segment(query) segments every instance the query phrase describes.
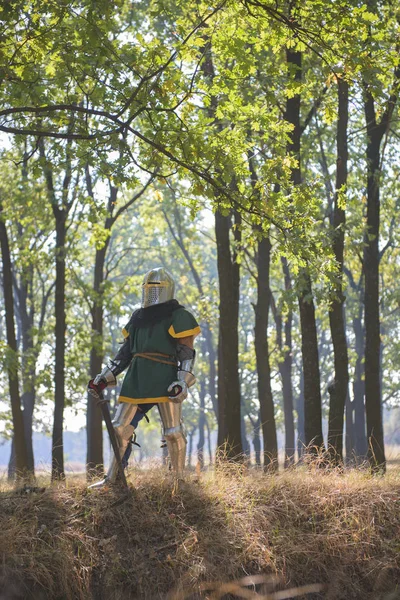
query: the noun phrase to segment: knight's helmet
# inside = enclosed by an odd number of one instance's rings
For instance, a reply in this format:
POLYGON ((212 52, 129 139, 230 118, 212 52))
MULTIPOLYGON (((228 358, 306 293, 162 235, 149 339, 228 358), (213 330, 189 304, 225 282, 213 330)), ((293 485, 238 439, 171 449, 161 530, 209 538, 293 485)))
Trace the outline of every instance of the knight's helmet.
POLYGON ((160 304, 168 301, 174 298, 174 294, 175 284, 173 278, 167 270, 161 267, 150 270, 144 277, 142 288, 142 307, 145 308, 149 306, 160 304))

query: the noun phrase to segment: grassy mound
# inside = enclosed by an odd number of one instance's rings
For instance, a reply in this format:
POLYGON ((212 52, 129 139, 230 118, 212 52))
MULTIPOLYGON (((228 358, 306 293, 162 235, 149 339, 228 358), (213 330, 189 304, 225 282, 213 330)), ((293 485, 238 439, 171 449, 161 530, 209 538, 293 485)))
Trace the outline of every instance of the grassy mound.
POLYGON ((229 470, 201 476, 200 480, 188 479, 177 491, 164 471, 136 472, 130 476, 133 487, 130 497, 122 502, 119 490, 86 491, 84 481, 68 480, 65 486, 48 486, 42 491, 18 494, 3 484, 0 495, 0 598, 9 600, 22 598, 88 600, 146 599, 191 600, 202 598, 261 598, 275 600, 292 597, 333 600, 400 600, 400 472, 394 471, 384 478, 371 478, 361 473, 333 474, 296 470, 273 476, 229 470), (302 591, 283 592, 299 586, 310 586, 302 591), (324 584, 324 589, 316 593, 314 584, 324 584))

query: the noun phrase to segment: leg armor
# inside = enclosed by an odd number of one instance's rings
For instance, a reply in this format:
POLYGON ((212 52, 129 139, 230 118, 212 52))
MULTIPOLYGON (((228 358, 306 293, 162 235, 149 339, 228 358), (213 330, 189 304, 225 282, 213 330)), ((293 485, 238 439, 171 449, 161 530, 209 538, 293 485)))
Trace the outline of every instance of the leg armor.
MULTIPOLYGON (((120 455, 122 460, 135 429, 131 424, 131 422, 137 411, 137 405, 126 403, 122 403, 118 405, 117 411, 113 420, 113 425, 116 435, 120 450, 120 455)), ((117 462, 114 455, 112 455, 106 478, 108 482, 115 483, 118 473, 118 469, 117 462)))
POLYGON ((159 411, 163 426, 163 434, 166 441, 173 471, 176 477, 182 477, 185 465, 186 443, 186 437, 181 418, 182 409, 182 405, 171 402, 167 402, 158 404, 159 411))
MULTIPOLYGON (((131 423, 137 411, 137 406, 129 403, 123 403, 119 404, 114 418, 112 422, 118 442, 121 459, 123 458, 131 438, 135 429, 131 423)), ((118 475, 118 465, 116 459, 112 451, 109 468, 105 479, 90 486, 92 488, 97 488, 109 483, 115 483, 118 475)))

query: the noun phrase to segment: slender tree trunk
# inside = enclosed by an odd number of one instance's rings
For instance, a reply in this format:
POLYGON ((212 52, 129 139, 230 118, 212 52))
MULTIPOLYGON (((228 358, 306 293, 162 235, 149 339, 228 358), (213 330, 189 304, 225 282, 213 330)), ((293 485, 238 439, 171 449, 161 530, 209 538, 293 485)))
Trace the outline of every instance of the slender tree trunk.
MULTIPOLYGON (((29 289, 33 289, 33 269, 29 269, 28 272, 22 275, 21 282, 17 292, 19 313, 21 325, 23 358, 22 359, 22 378, 23 392, 21 398, 23 409, 25 436, 27 448, 28 469, 33 475, 34 471, 34 462, 33 443, 32 439, 33 433, 33 417, 36 395, 35 381, 36 375, 36 352, 34 352, 34 341, 32 335, 32 329, 34 325, 34 314, 33 307, 29 311, 28 306, 29 289)), ((31 304, 33 305, 33 300, 31 297, 31 304)))
POLYGON ((7 341, 8 348, 10 352, 10 365, 8 369, 9 392, 10 394, 13 425, 13 436, 15 456, 15 465, 17 478, 25 476, 28 470, 28 461, 22 408, 19 389, 17 347, 15 331, 14 314, 13 287, 10 249, 8 235, 5 223, 3 219, 3 207, 0 202, 0 241, 2 256, 2 262, 3 276, 2 280, 3 286, 7 341))
POLYGON ((341 200, 340 194, 345 192, 345 187, 347 183, 347 169, 348 155, 347 138, 348 116, 348 84, 342 77, 338 77, 338 107, 336 191, 332 223, 334 230, 333 250, 338 267, 338 282, 336 290, 337 297, 333 300, 329 316, 334 354, 334 366, 335 370, 334 381, 330 388, 329 426, 328 433, 328 448, 331 458, 335 462, 343 462, 343 436, 345 403, 348 392, 349 375, 348 370, 348 358, 346 334, 344 315, 343 271, 344 242, 346 217, 341 200))
POLYGON ((261 422, 259 414, 256 421, 252 420, 253 430, 253 445, 255 456, 255 463, 257 467, 261 467, 261 443, 260 436, 261 422))
MULTIPOLYGON (((94 295, 94 300, 92 310, 92 320, 91 324, 92 336, 92 342, 90 354, 90 375, 93 379, 97 374, 101 372, 104 355, 103 340, 103 295, 104 265, 108 244, 106 243, 102 248, 96 250, 93 287, 94 295)), ((87 400, 87 472, 89 477, 100 476, 103 471, 103 451, 102 418, 100 410, 92 396, 88 393, 87 400)))
POLYGON ((215 215, 215 224, 217 248, 217 259, 219 280, 220 298, 219 309, 220 323, 218 385, 218 446, 223 447, 226 457, 230 459, 241 459, 242 455, 240 409, 240 390, 238 352, 239 348, 238 337, 239 291, 239 266, 232 257, 231 250, 230 232, 232 228, 231 216, 223 216, 218 210, 215 215))
MULTIPOLYGON (((185 243, 184 235, 182 235, 179 219, 179 213, 175 212, 176 218, 174 224, 165 209, 163 213, 171 234, 182 253, 188 265, 196 285, 200 297, 204 296, 204 291, 200 276, 185 243)), ((202 333, 206 344, 206 351, 204 354, 208 356, 209 372, 209 392, 214 412, 218 420, 218 410, 216 388, 217 373, 216 372, 216 354, 213 341, 211 329, 207 322, 201 322, 202 333)))
MULTIPOLYGON (((279 367, 282 383, 283 402, 284 410, 285 436, 285 468, 293 464, 295 455, 295 437, 293 411, 293 394, 292 371, 292 332, 293 312, 290 306, 288 312, 284 326, 285 340, 285 344, 284 358, 283 362, 279 363, 279 367)), ((289 266, 285 257, 281 257, 281 261, 283 270, 285 285, 285 289, 288 293, 292 287, 289 266)))
POLYGON ((324 447, 322 428, 322 410, 320 386, 319 358, 318 349, 314 302, 310 300, 311 282, 309 275, 306 271, 303 271, 304 282, 299 293, 300 318, 301 326, 303 368, 304 380, 304 426, 305 444, 313 452, 317 452, 324 447))
POLYGON ((46 157, 44 142, 42 138, 39 142, 40 155, 43 162, 43 170, 46 182, 47 193, 55 221, 56 243, 55 247, 56 269, 55 294, 55 373, 54 377, 55 387, 55 401, 53 419, 52 448, 52 480, 65 478, 64 467, 63 440, 63 419, 65 400, 65 346, 66 324, 65 296, 66 276, 66 227, 68 215, 73 203, 68 197, 72 178, 71 147, 72 142, 68 141, 66 151, 66 164, 61 193, 61 201, 58 202, 56 194, 51 163, 46 157))
POLYGON ((34 465, 33 438, 33 414, 35 403, 35 390, 30 389, 24 392, 21 397, 21 401, 23 406, 24 427, 27 450, 27 468, 33 475, 35 470, 34 465))
MULTIPOLYGON (((220 294, 219 311, 218 370, 218 398, 217 402, 218 410, 218 449, 223 451, 224 455, 231 460, 241 458, 242 452, 240 417, 240 389, 238 352, 239 348, 238 329, 240 273, 239 266, 235 259, 235 253, 231 254, 231 247, 230 234, 232 230, 232 216, 223 216, 218 209, 215 214, 215 225, 217 252, 217 262, 220 294)), ((211 43, 208 37, 204 35, 205 47, 201 68, 206 80, 211 84, 215 76, 215 72, 212 57, 211 43)), ((216 119, 216 111, 218 107, 218 101, 216 96, 212 94, 207 111, 209 118, 216 119)), ((219 132, 223 126, 216 120, 216 128, 219 132)))
POLYGON ((245 422, 243 410, 241 412, 241 437, 243 450, 243 454, 245 458, 247 464, 250 465, 251 463, 251 454, 250 445, 247 438, 246 431, 246 424, 245 422))
POLYGON ((354 450, 357 461, 364 461, 367 457, 368 446, 366 434, 365 405, 365 390, 364 367, 364 350, 365 332, 362 321, 362 308, 360 304, 360 309, 359 313, 353 320, 353 328, 355 336, 356 364, 355 362, 353 385, 354 419, 354 450))
POLYGON ((207 443, 209 458, 209 466, 211 467, 213 463, 213 454, 212 450, 211 433, 210 427, 208 421, 207 417, 205 420, 205 424, 207 431, 207 443))
MULTIPOLYGON (((110 185, 110 191, 108 199, 107 216, 104 223, 104 229, 108 235, 102 247, 96 250, 95 258, 93 287, 94 297, 91 313, 92 320, 91 325, 92 341, 90 355, 90 368, 91 378, 95 377, 101 370, 104 357, 103 336, 104 301, 104 285, 106 276, 104 270, 106 256, 110 241, 111 230, 117 219, 142 196, 153 180, 153 175, 142 188, 116 210, 118 191, 117 187, 110 185)), ((101 476, 103 469, 103 444, 101 411, 89 393, 87 399, 87 477, 101 476)), ((94 193, 90 171, 88 166, 85 167, 85 175, 87 191, 90 197, 94 200, 94 193)))
POLYGON ((16 460, 15 453, 14 438, 12 438, 11 441, 10 455, 8 463, 7 476, 8 481, 10 481, 10 482, 14 480, 16 475, 16 465, 15 458, 16 460))
MULTIPOLYGON (((365 304, 365 399, 368 445, 368 457, 372 471, 382 472, 386 471, 386 464, 384 444, 382 411, 380 359, 381 349, 379 291, 379 272, 380 254, 379 250, 380 232, 380 211, 381 143, 389 134, 400 88, 400 65, 396 64, 393 74, 393 80, 390 94, 384 106, 379 106, 380 119, 377 120, 373 88, 367 80, 363 80, 364 96, 364 107, 367 135, 366 157, 367 161, 367 218, 364 248, 365 304)), ((369 51, 368 60, 373 64, 375 48, 370 30, 366 45, 369 51)), ((376 0, 369 0, 367 8, 379 18, 378 4, 376 0)), ((392 49, 398 54, 399 48, 397 39, 392 49)))
POLYGON ((300 376, 299 394, 296 400, 297 424, 297 442, 298 458, 300 462, 304 451, 305 443, 305 422, 304 399, 304 371, 301 367, 300 376))
POLYGON ((346 460, 346 464, 351 465, 354 461, 354 457, 353 453, 354 447, 354 434, 353 407, 353 403, 350 398, 350 394, 347 394, 346 400, 345 411, 345 442, 346 460))
MULTIPOLYGON (((23 409, 24 424, 27 450, 28 467, 29 471, 33 476, 35 471, 33 445, 33 416, 36 398, 36 364, 38 352, 34 345, 33 333, 35 312, 34 305, 34 268, 32 264, 22 271, 21 283, 17 292, 22 334, 22 346, 23 350, 22 371, 22 378, 23 392, 21 398, 23 409)), ((22 172, 22 178, 26 184, 28 180, 28 165, 27 140, 25 144, 24 158, 22 172)), ((22 224, 18 224, 19 234, 22 238, 23 232, 22 224)), ((41 321, 39 327, 43 324, 41 321)))
POLYGON ((376 123, 374 101, 371 92, 367 91, 364 104, 367 127, 367 199, 367 232, 365 237, 364 254, 365 294, 364 302, 365 308, 365 392, 368 450, 368 458, 373 469, 385 470, 386 466, 384 447, 380 378, 380 344, 379 283, 379 251, 380 217, 380 145, 382 138, 382 133, 376 123))
POLYGON ((269 238, 265 237, 258 243, 257 264, 257 302, 255 306, 255 338, 254 338, 258 379, 258 389, 263 436, 264 454, 264 469, 278 469, 277 439, 273 399, 271 385, 271 372, 269 360, 268 326, 270 302, 270 294, 269 281, 271 244, 269 238))
MULTIPOLYGON (((304 381, 305 444, 316 451, 323 448, 322 419, 319 361, 318 353, 317 332, 311 279, 307 267, 300 272, 298 297, 300 316, 304 381)), ((285 120, 292 124, 293 128, 287 148, 288 153, 293 155, 298 161, 298 166, 292 169, 291 178, 294 186, 301 184, 300 153, 302 131, 300 121, 300 94, 295 94, 292 98, 288 98, 286 102, 285 120)), ((300 83, 302 78, 302 56, 300 52, 287 50, 286 53, 290 79, 300 83)))
MULTIPOLYGON (((284 464, 285 468, 293 464, 295 455, 295 432, 294 427, 293 404, 292 371, 292 324, 293 314, 290 307, 284 324, 285 342, 283 342, 282 327, 283 329, 283 320, 282 315, 275 304, 273 296, 270 291, 271 307, 273 312, 276 328, 276 341, 280 356, 284 357, 278 364, 279 371, 282 383, 283 406, 284 412, 285 434, 285 455, 284 464)), ((285 290, 291 289, 291 283, 289 270, 286 259, 282 257, 281 261, 284 268, 285 280, 285 290)))
POLYGON ((52 480, 57 479, 64 478, 63 429, 63 419, 65 400, 65 345, 66 323, 65 298, 65 285, 66 281, 65 268, 66 219, 66 214, 64 210, 53 205, 56 221, 56 277, 55 300, 55 398, 52 444, 52 480))
POLYGON ((216 391, 217 374, 216 361, 216 354, 212 337, 212 333, 210 327, 207 322, 202 325, 202 332, 205 339, 208 357, 209 371, 209 378, 208 389, 212 405, 215 415, 218 421, 218 401, 216 391))
POLYGON ((205 383, 204 378, 200 381, 200 407, 198 424, 199 434, 197 449, 198 462, 200 469, 204 469, 204 455, 205 433, 205 424, 206 420, 205 415, 205 405, 206 387, 205 383))
MULTIPOLYGON (((271 243, 268 235, 259 240, 256 257, 257 276, 257 302, 253 306, 255 313, 255 322, 254 337, 257 371, 258 392, 263 435, 264 461, 264 469, 278 470, 278 454, 276 429, 273 398, 271 384, 271 372, 269 356, 269 349, 268 330, 270 305, 273 301, 270 290, 270 265, 271 243)), ((249 154, 248 159, 253 188, 257 194, 257 176, 253 158, 249 154)), ((279 190, 277 185, 275 191, 279 190)))

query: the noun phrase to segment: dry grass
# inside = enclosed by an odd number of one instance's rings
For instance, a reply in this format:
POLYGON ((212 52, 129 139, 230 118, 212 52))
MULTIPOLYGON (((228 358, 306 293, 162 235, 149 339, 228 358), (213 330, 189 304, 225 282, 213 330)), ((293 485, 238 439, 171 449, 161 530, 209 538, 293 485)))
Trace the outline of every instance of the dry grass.
POLYGON ((0 493, 0 599, 118 600, 122 599, 179 600, 243 598, 278 600, 294 597, 333 600, 400 600, 400 471, 393 468, 385 478, 370 478, 367 474, 353 471, 344 474, 328 473, 304 469, 268 476, 232 467, 202 476, 197 482, 192 476, 177 491, 164 471, 136 472, 131 475, 132 493, 123 503, 117 490, 86 491, 83 479, 70 479, 65 486, 53 486, 39 492, 17 494, 3 483, 0 493), (283 591, 308 585, 304 590, 283 591))

